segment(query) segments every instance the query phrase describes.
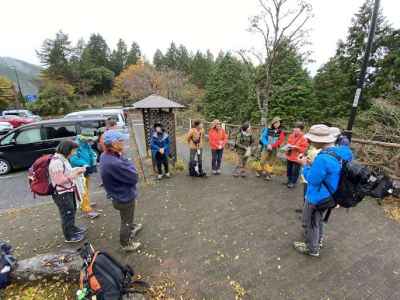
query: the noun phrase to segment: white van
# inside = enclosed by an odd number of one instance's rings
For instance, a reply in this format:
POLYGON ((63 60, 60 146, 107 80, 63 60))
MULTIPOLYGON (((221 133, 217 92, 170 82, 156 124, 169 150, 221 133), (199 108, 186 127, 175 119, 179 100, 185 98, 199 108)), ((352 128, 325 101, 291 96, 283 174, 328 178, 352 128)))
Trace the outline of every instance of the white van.
POLYGON ((94 110, 89 110, 81 111, 70 113, 65 116, 65 118, 85 118, 90 117, 88 118, 99 117, 112 118, 116 120, 118 129, 127 130, 127 121, 126 121, 123 109, 92 109, 94 110))

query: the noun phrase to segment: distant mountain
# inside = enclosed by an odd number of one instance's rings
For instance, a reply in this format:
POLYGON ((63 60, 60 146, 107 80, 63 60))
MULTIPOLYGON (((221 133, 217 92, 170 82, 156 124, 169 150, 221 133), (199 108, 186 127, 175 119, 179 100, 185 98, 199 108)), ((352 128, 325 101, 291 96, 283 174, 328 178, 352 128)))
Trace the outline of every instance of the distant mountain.
POLYGON ((0 57, 0 76, 4 76, 11 80, 16 84, 16 77, 14 69, 9 67, 11 66, 16 68, 21 84, 21 88, 23 95, 38 95, 38 80, 41 69, 39 66, 31 64, 27 62, 20 60, 8 57, 0 57))

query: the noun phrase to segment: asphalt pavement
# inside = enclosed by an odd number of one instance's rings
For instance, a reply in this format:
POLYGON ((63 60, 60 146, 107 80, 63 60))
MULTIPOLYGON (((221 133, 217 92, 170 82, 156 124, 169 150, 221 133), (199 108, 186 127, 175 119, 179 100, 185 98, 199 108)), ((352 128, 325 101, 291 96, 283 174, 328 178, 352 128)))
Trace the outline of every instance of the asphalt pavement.
MULTIPOLYGON (((51 197, 34 196, 30 190, 28 183, 28 177, 27 170, 17 170, 19 171, 14 171, 4 176, 0 176, 0 212, 10 209, 30 207, 40 204, 52 201, 51 197)), ((139 120, 133 120, 133 124, 140 153, 143 158, 145 154, 144 133, 142 121, 138 119, 139 120)), ((101 181, 98 173, 92 175, 91 188, 91 194, 103 193, 103 189, 98 188, 101 181)), ((131 149, 128 142, 127 147, 127 153, 128 157, 132 157, 131 149)))

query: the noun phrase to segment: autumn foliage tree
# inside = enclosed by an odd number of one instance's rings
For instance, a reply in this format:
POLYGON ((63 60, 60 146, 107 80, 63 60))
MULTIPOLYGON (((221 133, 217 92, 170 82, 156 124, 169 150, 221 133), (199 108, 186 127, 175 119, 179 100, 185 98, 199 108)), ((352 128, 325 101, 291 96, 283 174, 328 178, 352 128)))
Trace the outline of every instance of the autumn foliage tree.
POLYGON ((0 76, 0 109, 4 109, 10 106, 10 104, 15 103, 16 97, 16 92, 14 86, 12 82, 6 78, 2 76, 0 76))

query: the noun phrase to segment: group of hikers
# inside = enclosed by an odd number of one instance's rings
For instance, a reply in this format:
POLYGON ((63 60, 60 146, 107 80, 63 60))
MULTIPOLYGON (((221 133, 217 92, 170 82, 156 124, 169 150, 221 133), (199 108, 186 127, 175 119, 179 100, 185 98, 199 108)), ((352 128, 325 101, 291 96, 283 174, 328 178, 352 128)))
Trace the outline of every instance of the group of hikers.
MULTIPOLYGON (((262 129, 257 144, 249 122, 242 125, 234 141, 234 148, 238 158, 238 162, 233 172, 234 177, 246 177, 248 173, 248 160, 254 156, 258 156, 260 161, 259 166, 256 170, 256 176, 271 180, 274 166, 278 160, 278 152, 285 153, 287 164, 287 188, 294 188, 301 177, 304 187, 303 226, 305 230, 305 240, 294 244, 295 249, 302 253, 313 256, 319 256, 323 244, 324 228, 323 215, 326 210, 322 207, 331 200, 333 191, 338 187, 341 169, 341 160, 352 161, 352 155, 348 140, 337 128, 322 124, 312 126, 308 132, 304 134, 304 124, 300 122, 295 123, 292 131, 287 138, 280 118, 275 117, 269 125, 262 129)), ((97 169, 96 164, 97 158, 92 146, 93 136, 83 131, 75 141, 64 141, 60 143, 49 165, 49 177, 54 188, 53 199, 59 210, 61 216, 62 228, 66 242, 81 242, 85 237, 86 228, 75 226, 75 216, 77 209, 76 200, 80 200, 80 206, 84 214, 93 219, 99 215, 92 207, 89 195, 89 178, 97 169)), ((121 249, 127 252, 137 250, 141 245, 135 238, 143 226, 134 223, 135 201, 136 203, 138 175, 134 163, 124 156, 124 149, 128 136, 115 129, 115 121, 109 119, 105 131, 98 143, 102 151, 99 165, 102 184, 115 209, 119 211, 121 220, 120 235, 121 249)), ((157 168, 157 179, 171 176, 169 168, 170 138, 162 124, 156 123, 153 128, 150 141, 153 160, 157 168)), ((186 136, 189 149, 189 176, 206 177, 203 165, 203 150, 205 143, 205 132, 201 120, 196 120, 186 136)), ((219 120, 214 120, 208 132, 208 140, 211 151, 212 175, 221 175, 223 153, 228 141, 228 135, 219 120)))
MULTIPOLYGON (((236 177, 246 177, 248 173, 248 160, 254 156, 259 158, 259 166, 256 170, 256 176, 271 180, 274 167, 279 159, 277 153, 282 152, 286 158, 287 174, 287 180, 285 184, 290 189, 295 188, 301 176, 304 188, 303 226, 305 230, 305 241, 295 242, 294 246, 297 251, 312 256, 319 256, 320 249, 323 245, 324 227, 323 217, 333 200, 332 195, 338 186, 341 174, 342 161, 351 161, 353 156, 349 146, 350 142, 346 136, 342 134, 339 128, 324 124, 313 125, 307 133, 304 132, 305 126, 302 122, 295 122, 292 131, 286 139, 286 134, 282 127, 282 121, 279 117, 275 117, 270 124, 262 129, 257 143, 253 136, 252 128, 249 123, 242 124, 234 142, 234 149, 238 157, 238 162, 232 175, 236 177)), ((187 142, 189 146, 189 175, 199 177, 207 176, 202 163, 205 133, 201 120, 195 120, 187 135, 187 142)), ((224 148, 228 141, 228 135, 219 120, 214 120, 208 132, 208 140, 211 151, 211 166, 213 175, 220 175, 224 148)), ((170 147, 169 137, 161 124, 156 124, 152 135, 151 146, 154 158, 158 167, 158 179, 164 178, 161 165, 165 164, 165 176, 170 177, 167 157, 170 147)))

